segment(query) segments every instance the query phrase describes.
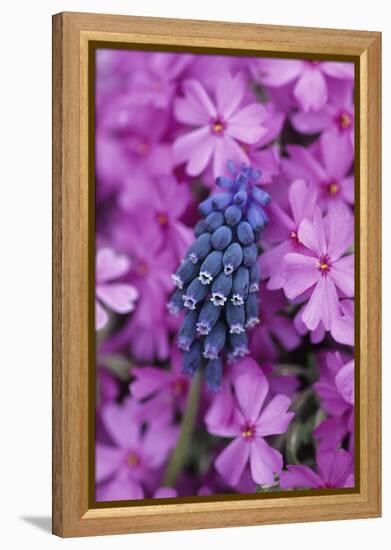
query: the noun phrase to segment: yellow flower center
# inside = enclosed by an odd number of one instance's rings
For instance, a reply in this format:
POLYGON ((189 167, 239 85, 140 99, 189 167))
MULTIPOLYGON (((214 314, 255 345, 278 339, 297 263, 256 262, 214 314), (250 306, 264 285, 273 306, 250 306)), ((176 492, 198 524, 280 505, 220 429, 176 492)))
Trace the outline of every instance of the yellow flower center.
POLYGON ((184 394, 186 389, 186 382, 183 380, 174 380, 171 386, 172 392, 175 396, 180 396, 184 394))
POLYGON ((134 452, 130 452, 127 458, 127 462, 128 466, 133 467, 139 466, 140 462, 139 458, 134 452))
POLYGON ((224 123, 220 120, 215 120, 212 125, 213 134, 214 133, 219 135, 224 131, 225 127, 224 123))
POLYGON ((342 113, 339 120, 340 127, 343 129, 346 129, 350 127, 352 123, 352 116, 347 113, 342 113))
POLYGON ((141 141, 141 142, 138 143, 136 147, 137 153, 141 156, 145 156, 148 154, 149 150, 149 144, 141 141))
POLYGON ((159 212, 156 214, 156 218, 159 225, 164 226, 168 224, 169 219, 167 213, 163 212, 159 212))
POLYGON ((330 195, 334 196, 338 193, 340 189, 338 183, 336 182, 331 182, 328 186, 328 188, 327 188, 330 195))
POLYGON ((251 440, 254 438, 255 434, 255 430, 254 426, 248 425, 247 425, 243 427, 241 434, 244 440, 251 440))
POLYGON ((149 265, 145 261, 141 261, 138 265, 136 270, 139 276, 144 276, 148 273, 149 269, 149 265))

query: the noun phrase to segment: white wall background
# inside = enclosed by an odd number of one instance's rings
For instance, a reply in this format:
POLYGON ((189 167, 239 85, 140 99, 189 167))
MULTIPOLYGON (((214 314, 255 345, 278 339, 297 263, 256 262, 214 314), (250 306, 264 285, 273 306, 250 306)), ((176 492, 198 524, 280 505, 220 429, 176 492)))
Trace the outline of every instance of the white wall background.
POLYGON ((134 547, 140 550, 154 546, 173 549, 213 548, 217 545, 282 549, 323 549, 376 545, 382 549, 391 517, 390 474, 391 445, 390 440, 391 400, 386 396, 391 387, 391 360, 389 347, 384 350, 384 519, 155 534, 61 540, 49 535, 51 500, 51 129, 51 14, 65 10, 263 23, 361 29, 383 31, 384 63, 384 224, 384 334, 385 348, 391 321, 390 282, 391 184, 389 153, 391 142, 389 126, 391 87, 389 68, 391 52, 390 24, 386 2, 379 0, 347 2, 332 0, 323 3, 310 0, 265 1, 243 0, 237 2, 201 0, 144 0, 137 2, 122 0, 41 0, 37 2, 10 0, 2 4, 0 42, 0 187, 0 258, 0 409, 0 540, 3 548, 72 548, 120 548, 134 547))

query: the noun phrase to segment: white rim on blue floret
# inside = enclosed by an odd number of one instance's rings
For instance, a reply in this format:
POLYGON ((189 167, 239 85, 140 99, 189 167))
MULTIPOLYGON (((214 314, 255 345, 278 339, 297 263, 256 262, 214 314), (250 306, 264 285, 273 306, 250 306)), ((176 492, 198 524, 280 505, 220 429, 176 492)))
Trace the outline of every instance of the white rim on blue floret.
POLYGON ((231 299, 231 302, 236 306, 240 306, 244 304, 244 301, 243 296, 242 296, 238 294, 234 294, 231 299))
POLYGON ((185 295, 184 294, 182 298, 184 302, 184 307, 188 308, 188 309, 192 310, 196 309, 196 306, 197 302, 194 297, 185 295))
POLYGON ((183 289, 183 282, 181 278, 176 274, 171 274, 171 277, 174 283, 179 289, 183 289))
POLYGON ((246 331, 243 325, 238 323, 236 324, 232 324, 230 327, 230 334, 240 334, 246 331))
POLYGON ((213 276, 209 273, 205 271, 201 271, 199 275, 198 279, 203 285, 207 285, 211 283, 213 280, 213 276))
POLYGON ((207 335, 210 333, 211 329, 211 328, 207 323, 203 322, 198 322, 196 325, 196 329, 199 334, 202 335, 207 335))
POLYGON ((246 328, 252 328, 257 325, 260 321, 258 317, 251 317, 247 320, 246 324, 246 328))
POLYGON ((223 306, 227 300, 227 297, 220 293, 216 292, 212 294, 211 299, 212 303, 216 306, 223 306))

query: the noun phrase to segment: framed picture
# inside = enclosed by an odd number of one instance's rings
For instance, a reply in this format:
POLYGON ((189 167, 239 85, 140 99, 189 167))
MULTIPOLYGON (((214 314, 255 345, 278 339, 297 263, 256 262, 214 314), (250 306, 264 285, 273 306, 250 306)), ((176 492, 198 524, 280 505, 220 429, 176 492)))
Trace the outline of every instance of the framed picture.
POLYGON ((61 537, 354 518, 378 517, 381 513, 380 354, 380 259, 381 127, 380 110, 381 38, 380 33, 69 13, 53 17, 53 336, 53 532, 61 537))

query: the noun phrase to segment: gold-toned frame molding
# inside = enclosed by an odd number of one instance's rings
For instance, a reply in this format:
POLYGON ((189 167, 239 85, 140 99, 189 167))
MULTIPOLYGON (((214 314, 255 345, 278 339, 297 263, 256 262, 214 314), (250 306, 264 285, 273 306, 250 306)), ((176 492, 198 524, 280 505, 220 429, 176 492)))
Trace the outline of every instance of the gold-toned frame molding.
POLYGON ((63 13, 53 16, 53 533, 63 537, 107 534, 236 526, 338 519, 378 517, 381 513, 381 178, 381 34, 376 32, 272 26, 73 13, 63 13), (359 382, 356 386, 356 405, 359 411, 359 482, 357 490, 343 493, 302 494, 254 499, 243 498, 166 503, 147 503, 135 506, 92 507, 89 493, 92 476, 88 444, 91 431, 91 390, 89 365, 92 359, 94 336, 89 329, 91 252, 93 245, 90 210, 91 194, 89 163, 91 152, 88 100, 89 66, 89 45, 94 42, 123 43, 160 48, 202 48, 257 52, 261 55, 278 55, 288 57, 326 56, 351 59, 356 65, 356 85, 359 110, 356 121, 356 175, 359 181, 359 208, 356 217, 356 269, 356 284, 360 299, 356 305, 359 334, 359 382))

